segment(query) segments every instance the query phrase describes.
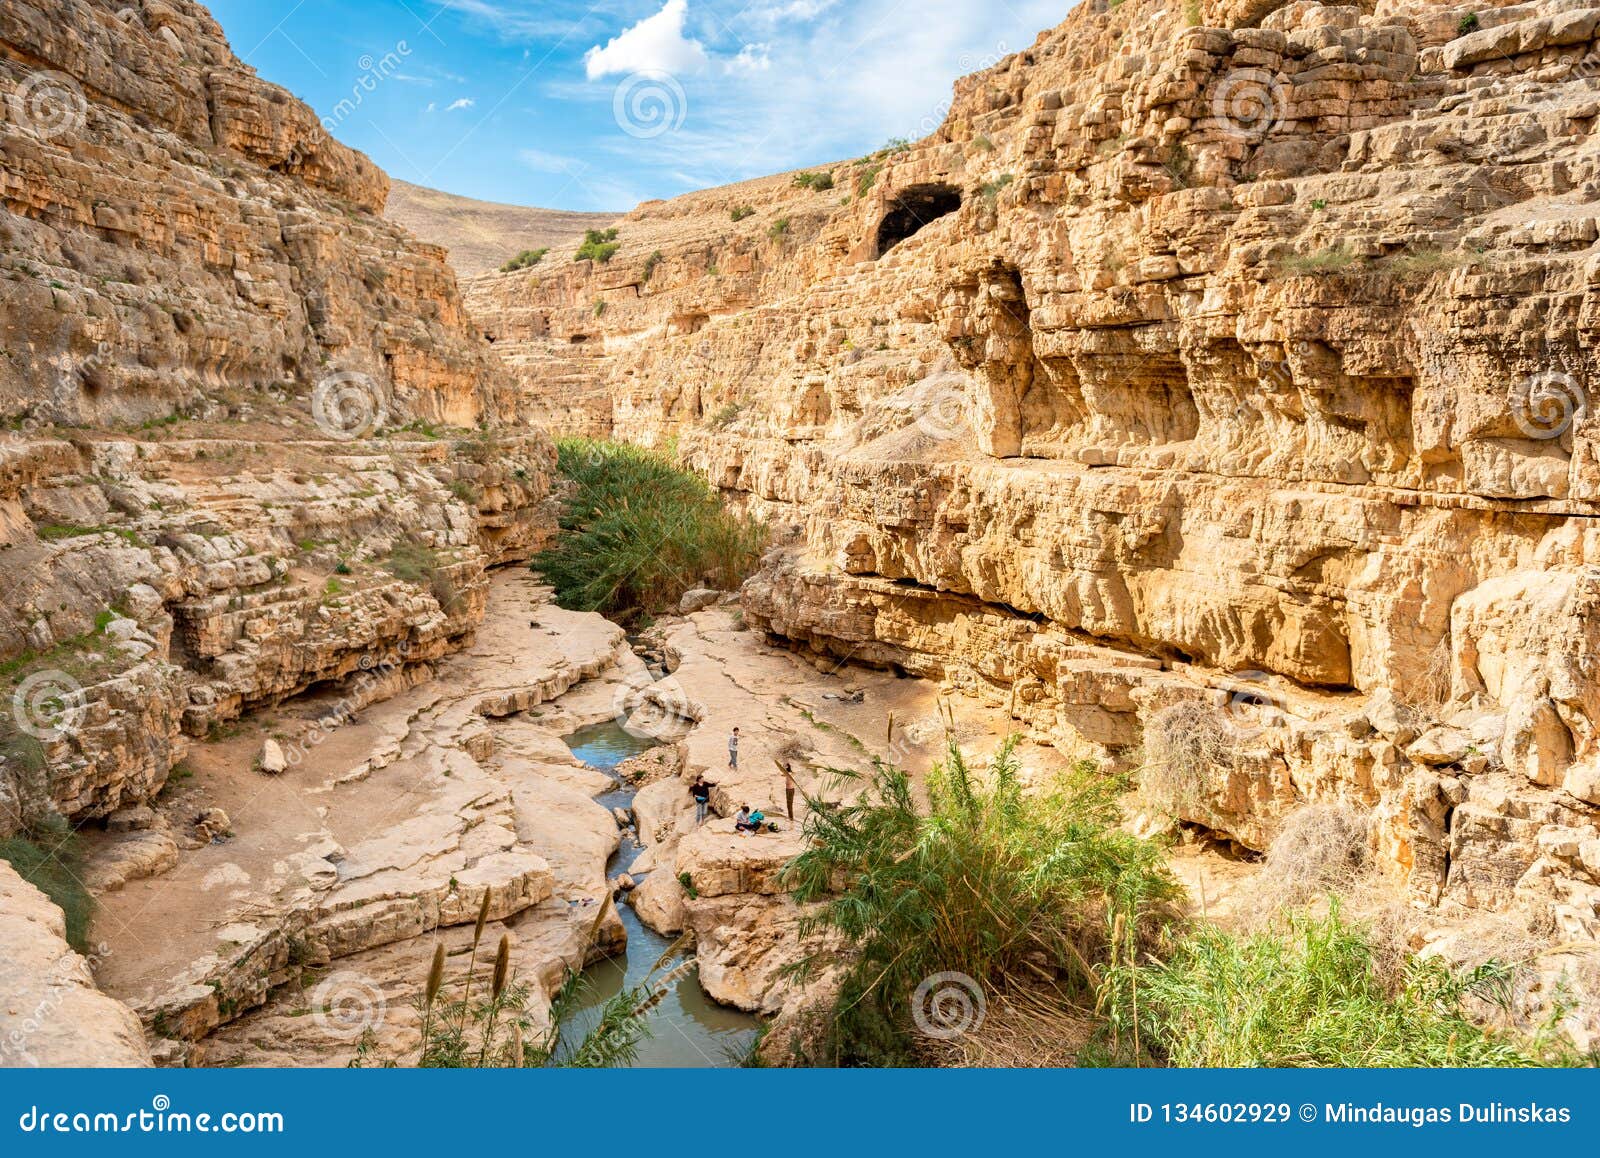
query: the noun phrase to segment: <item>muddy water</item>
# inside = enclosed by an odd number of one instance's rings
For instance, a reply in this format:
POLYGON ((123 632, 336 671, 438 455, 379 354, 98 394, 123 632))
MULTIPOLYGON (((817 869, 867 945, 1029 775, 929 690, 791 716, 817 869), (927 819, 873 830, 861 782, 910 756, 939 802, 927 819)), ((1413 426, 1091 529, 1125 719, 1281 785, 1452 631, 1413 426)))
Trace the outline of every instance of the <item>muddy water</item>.
MULTIPOLYGON (((757 1021, 748 1014, 715 1004, 705 995, 692 972, 680 980, 650 1017, 653 1036, 641 1044, 636 1065, 646 1067, 717 1067, 735 1064, 755 1038, 757 1021)), ((567 1030, 580 1035, 593 1026, 603 1002, 627 987, 641 983, 671 942, 640 923, 632 907, 624 903, 616 907, 627 932, 627 953, 589 966, 583 975, 588 983, 580 1008, 566 1023, 567 1030)), ((579 760, 609 773, 623 759, 652 747, 655 741, 634 736, 612 721, 580 730, 564 739, 579 760)), ((607 867, 609 877, 627 870, 640 851, 627 836, 607 867)), ((631 808, 633 789, 621 786, 596 798, 605 806, 631 808)))

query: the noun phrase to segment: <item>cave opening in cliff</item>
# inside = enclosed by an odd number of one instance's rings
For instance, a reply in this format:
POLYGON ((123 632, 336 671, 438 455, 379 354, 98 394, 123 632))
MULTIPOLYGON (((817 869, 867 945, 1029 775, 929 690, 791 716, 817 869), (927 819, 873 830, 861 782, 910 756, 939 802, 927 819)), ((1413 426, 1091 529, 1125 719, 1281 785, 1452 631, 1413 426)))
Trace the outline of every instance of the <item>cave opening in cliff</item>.
POLYGON ((943 184, 911 185, 896 195, 877 228, 875 256, 881 257, 900 242, 910 237, 935 220, 955 212, 961 205, 961 193, 956 187, 943 184))

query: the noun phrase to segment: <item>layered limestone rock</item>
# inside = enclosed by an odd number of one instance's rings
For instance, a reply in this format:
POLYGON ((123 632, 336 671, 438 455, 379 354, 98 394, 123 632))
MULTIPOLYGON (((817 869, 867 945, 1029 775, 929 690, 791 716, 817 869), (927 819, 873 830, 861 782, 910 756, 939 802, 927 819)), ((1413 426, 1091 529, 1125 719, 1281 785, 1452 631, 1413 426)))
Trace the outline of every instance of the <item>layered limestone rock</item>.
POLYGON ((926 139, 828 167, 832 189, 786 175, 641 206, 620 222, 616 257, 472 279, 468 306, 553 424, 653 443, 675 435, 689 463, 791 533, 743 593, 749 623, 822 653, 926 674, 1006 709, 1040 738, 1113 764, 1186 763, 1204 769, 1158 807, 1260 850, 1304 803, 1340 801, 1373 813, 1379 859, 1419 904, 1532 913, 1554 939, 1590 945, 1600 933, 1600 880, 1577 852, 1600 828, 1600 684, 1589 658, 1600 630, 1596 387, 1600 197, 1598 8, 1579 0, 1480 8, 1406 0, 1359 7, 1308 3, 1105 4, 1095 0, 1021 51, 958 83, 945 119, 926 139))
POLYGON ((64 4, 8 4, 0 14, 0 79, 11 115, 0 121, 0 293, 5 299, 0 411, 10 429, 0 443, 0 655, 15 683, 14 732, 41 745, 48 776, 12 750, 0 787, 0 832, 11 832, 40 806, 79 821, 149 800, 192 738, 253 708, 368 670, 427 664, 461 644, 482 615, 486 567, 526 557, 548 533, 548 439, 521 422, 505 372, 469 328, 445 254, 381 218, 388 179, 363 156, 333 141, 311 111, 237 61, 208 12, 187 1, 127 5, 70 0, 64 4))
MULTIPOLYGON (((473 896, 494 888, 499 918, 546 902, 556 885, 550 865, 516 836, 511 793, 469 788, 466 747, 414 756, 443 786, 391 804, 403 829, 328 836, 325 818, 302 806, 293 835, 207 798, 183 812, 207 736, 237 761, 223 771, 258 782, 252 755, 227 748, 236 721, 311 691, 325 708, 303 745, 316 746, 371 704, 417 688, 446 656, 470 645, 487 606, 490 567, 527 558, 551 533, 549 438, 524 421, 511 380, 467 320, 446 254, 383 218, 388 179, 364 156, 335 142, 313 112, 237 60, 208 12, 190 0, 19 0, 0 7, 0 499, 0 655, 7 701, 0 715, 0 838, 55 819, 109 826, 87 869, 105 914, 133 897, 117 928, 147 940, 160 913, 163 954, 127 941, 93 963, 102 982, 161 961, 160 985, 126 987, 157 1036, 188 1042, 258 1001, 299 962, 330 959, 475 916, 473 896), (223 857, 215 881, 189 875, 235 838, 276 854, 255 871, 274 882, 216 938, 217 892, 185 915, 172 908, 184 880, 202 892, 241 886, 223 857), (154 906, 144 888, 176 889, 154 906)), ((117 1061, 149 1056, 96 1011, 81 962, 50 994, 47 1059, 117 1061), (80 1025, 97 1058, 55 1050, 80 1025)), ((18 890, 0 888, 1 954, 26 964, 57 956, 59 936, 18 890)), ((580 679, 579 665, 558 665, 505 691, 535 703, 580 679)), ((28 1018, 40 995, 7 975, 0 1004, 28 1018)), ((276 774, 294 781, 305 746, 276 774)))

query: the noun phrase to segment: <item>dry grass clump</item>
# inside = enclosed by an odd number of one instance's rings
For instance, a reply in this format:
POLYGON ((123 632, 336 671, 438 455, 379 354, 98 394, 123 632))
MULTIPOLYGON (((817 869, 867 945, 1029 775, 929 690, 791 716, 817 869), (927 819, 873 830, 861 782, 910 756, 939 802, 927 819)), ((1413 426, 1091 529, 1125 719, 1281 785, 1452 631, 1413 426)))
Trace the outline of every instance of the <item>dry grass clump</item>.
POLYGON ((923 1039, 922 1052, 927 1064, 947 1068, 1064 1068, 1078 1065, 1080 1056, 1099 1030, 1099 1022, 1089 1011, 1078 1006, 1071 995, 1045 986, 1016 986, 990 996, 981 1024, 953 1040, 923 1039))
POLYGON ((1371 868, 1371 822, 1368 814, 1340 805, 1315 804, 1303 807, 1289 817, 1277 838, 1270 845, 1260 869, 1254 878, 1248 902, 1240 908, 1240 924, 1250 928, 1267 924, 1287 909, 1300 908, 1321 901, 1331 895, 1354 899, 1354 893, 1367 891, 1371 868))
POLYGON ((1212 706, 1191 700, 1168 707, 1152 717, 1145 727, 1145 763, 1138 773, 1139 790, 1149 804, 1176 816, 1205 802, 1214 768, 1231 768, 1235 762, 1234 739, 1217 711, 1212 706))

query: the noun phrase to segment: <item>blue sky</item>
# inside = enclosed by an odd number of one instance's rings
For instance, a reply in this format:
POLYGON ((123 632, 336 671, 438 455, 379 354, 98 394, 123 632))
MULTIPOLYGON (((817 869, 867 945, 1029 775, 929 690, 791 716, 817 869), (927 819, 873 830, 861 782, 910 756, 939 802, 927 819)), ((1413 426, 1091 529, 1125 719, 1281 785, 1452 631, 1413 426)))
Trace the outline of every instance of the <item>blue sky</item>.
POLYGON ((1072 5, 1064 0, 460 0, 207 0, 239 57, 310 104, 339 139, 371 155, 386 171, 405 180, 487 200, 573 209, 626 210, 639 201, 861 154, 896 136, 920 137, 942 120, 954 79, 1031 44, 1037 32, 1060 21, 1072 5))

